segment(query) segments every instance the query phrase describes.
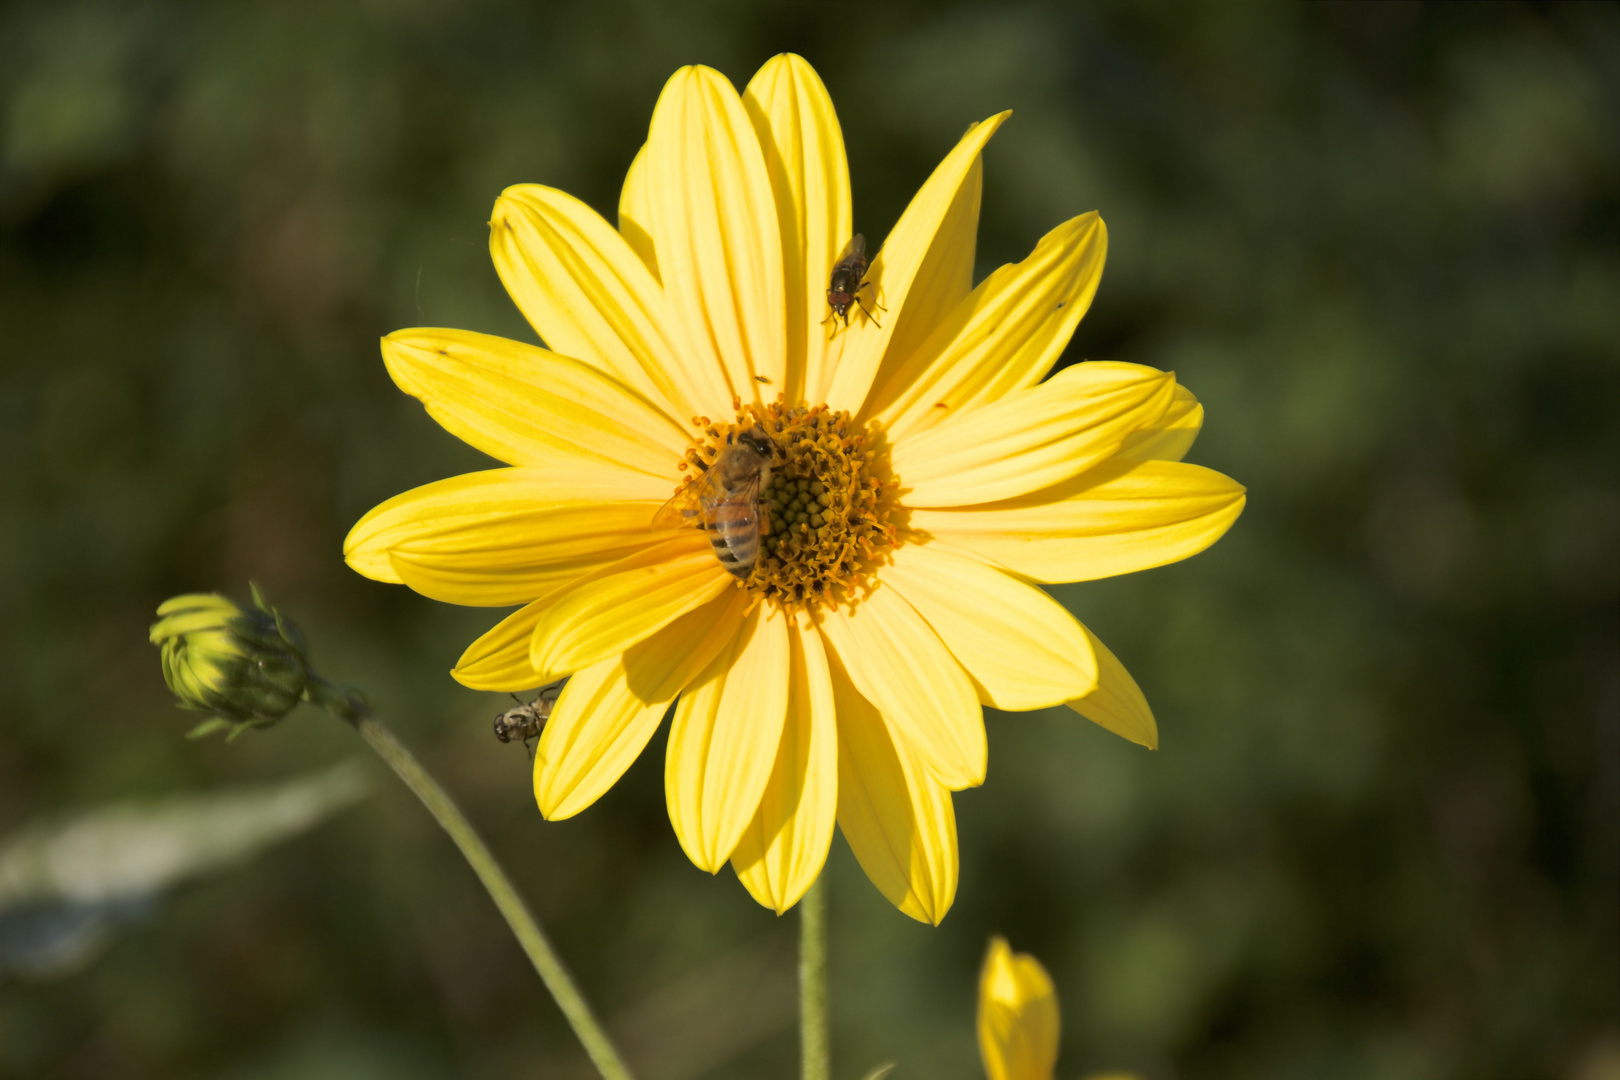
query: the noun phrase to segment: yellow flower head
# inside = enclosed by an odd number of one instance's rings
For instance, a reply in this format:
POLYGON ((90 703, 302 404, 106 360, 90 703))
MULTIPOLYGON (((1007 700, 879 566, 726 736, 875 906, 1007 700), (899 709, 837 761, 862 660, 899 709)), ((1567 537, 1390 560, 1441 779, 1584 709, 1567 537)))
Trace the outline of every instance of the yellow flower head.
POLYGON ((977 1028, 981 1056, 988 1080, 1052 1080, 1059 1047, 1061 1020, 1054 984, 1043 966, 1031 954, 1014 954, 1003 936, 993 937, 980 976, 977 1028))
MULTIPOLYGON (((1052 1080, 1060 1043, 1061 1015, 1054 985, 1047 971, 1031 954, 1013 953, 1005 939, 998 935, 992 939, 981 971, 978 1000, 977 1033, 981 1057, 988 1080, 1052 1080)), ((1141 1080, 1135 1074, 1122 1072, 1092 1073, 1085 1080, 1141 1080)))
POLYGON ((510 466, 452 478, 395 497, 362 518, 345 542, 346 559, 356 571, 454 604, 525 605, 468 647, 452 674, 469 688, 518 691, 571 675, 537 746, 534 779, 540 811, 553 820, 583 811, 625 773, 675 701, 666 767, 667 805, 678 839, 695 864, 714 872, 728 861, 761 904, 785 911, 820 873, 836 820, 874 884, 908 915, 937 924, 954 898, 958 860, 950 792, 983 782, 987 758, 981 704, 1022 711, 1065 703, 1124 737, 1155 746, 1153 717, 1132 679, 1093 635, 1032 583, 1093 579, 1169 563, 1208 547, 1239 514, 1244 490, 1220 474, 1179 462, 1199 429, 1203 410, 1169 373, 1126 363, 1077 363, 1046 379, 1097 288, 1107 235, 1095 212, 1058 226, 1025 259, 972 284, 983 148, 1007 113, 974 125, 928 179, 859 278, 845 322, 827 298, 853 232, 847 165, 838 121, 822 82, 804 60, 787 54, 768 61, 741 95, 715 70, 685 67, 668 81, 623 188, 616 229, 579 200, 538 184, 510 188, 495 202, 491 252, 506 288, 548 349, 456 329, 399 330, 382 341, 389 373, 448 430, 510 466))
POLYGON ((222 728, 236 734, 275 723, 299 704, 310 676, 304 639, 298 628, 264 603, 255 589, 256 607, 248 608, 217 594, 187 594, 166 600, 157 610, 159 620, 150 627, 150 642, 160 647, 164 679, 184 708, 216 714, 217 720, 199 725, 194 736, 222 728))

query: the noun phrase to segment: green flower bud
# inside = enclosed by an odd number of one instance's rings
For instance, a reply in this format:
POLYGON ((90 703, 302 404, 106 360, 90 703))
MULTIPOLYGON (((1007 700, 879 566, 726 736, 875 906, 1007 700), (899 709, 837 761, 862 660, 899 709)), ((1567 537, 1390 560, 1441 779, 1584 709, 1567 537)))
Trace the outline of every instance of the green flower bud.
POLYGON ((184 708, 213 713, 218 719, 199 725, 191 734, 195 737, 225 728, 234 737, 250 727, 270 726, 297 706, 312 678, 304 638, 296 626, 266 605, 255 587, 256 608, 246 608, 218 594, 190 594, 171 598, 157 609, 159 620, 151 627, 150 640, 160 647, 164 678, 184 708))

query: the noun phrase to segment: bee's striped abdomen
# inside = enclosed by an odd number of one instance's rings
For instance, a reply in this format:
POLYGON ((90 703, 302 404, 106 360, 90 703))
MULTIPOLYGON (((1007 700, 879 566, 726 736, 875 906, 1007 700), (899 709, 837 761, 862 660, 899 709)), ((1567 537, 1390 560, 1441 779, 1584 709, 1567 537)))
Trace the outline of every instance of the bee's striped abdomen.
POLYGON ((759 548, 759 537, 757 500, 751 491, 748 498, 721 501, 711 507, 706 523, 711 544, 720 563, 734 575, 745 577, 751 572, 757 560, 759 548))

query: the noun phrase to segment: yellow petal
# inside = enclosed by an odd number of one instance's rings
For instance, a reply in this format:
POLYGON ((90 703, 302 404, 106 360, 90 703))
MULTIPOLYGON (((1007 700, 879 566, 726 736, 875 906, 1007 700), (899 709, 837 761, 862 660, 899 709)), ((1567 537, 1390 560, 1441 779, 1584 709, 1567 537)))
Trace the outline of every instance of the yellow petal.
POLYGON ((1092 300, 1101 277, 1106 251, 1106 230, 1097 214, 1090 212, 1052 230, 1023 262, 998 268, 938 324, 926 342, 910 353, 867 402, 866 413, 877 418, 895 444, 954 415, 1039 383, 1058 359, 1092 300))
POLYGON ((1153 713, 1137 683, 1114 655, 1089 629, 1083 628, 1096 656, 1099 680, 1095 689, 1078 699, 1067 702, 1068 706, 1105 729, 1149 749, 1158 749, 1158 733, 1153 713))
POLYGON ((655 543, 581 580, 566 592, 560 592, 536 626, 531 643, 531 661, 547 682, 580 670, 637 643, 692 610, 735 588, 736 578, 720 566, 705 535, 693 529, 655 543))
POLYGON ((967 549, 1037 582, 1062 582, 1092 580, 1164 565, 1196 554, 1215 542, 1239 516, 1245 503, 1245 489, 1224 475, 1202 467, 1177 462, 1110 460, 1101 466, 1052 487, 1016 499, 954 510, 917 510, 909 513, 909 529, 967 549))
POLYGON ((774 605, 758 605, 745 621, 731 648, 721 652, 680 698, 670 732, 666 765, 666 801, 676 835, 691 860, 701 868, 714 873, 729 859, 759 806, 777 758, 787 712, 790 659, 786 616, 774 605))
POLYGON ((568 466, 581 462, 618 464, 674 481, 688 442, 688 434, 663 411, 597 368, 523 343, 467 331, 443 329, 412 329, 393 332, 382 340, 382 351, 388 370, 402 390, 422 400, 429 413, 451 433, 488 454, 513 465, 568 466))
POLYGON ((725 77, 709 68, 688 66, 674 73, 655 106, 648 142, 649 189, 652 196, 652 233, 672 315, 683 327, 688 366, 726 375, 725 397, 708 399, 702 411, 716 418, 728 414, 732 394, 746 401, 771 401, 785 384, 785 309, 781 244, 774 197, 759 140, 737 93, 725 77))
POLYGON ((801 57, 784 53, 769 60, 749 83, 742 97, 765 156, 781 231, 786 307, 787 377, 785 390, 789 400, 822 401, 830 374, 826 356, 829 335, 823 323, 829 311, 825 297, 833 266, 852 233, 848 170, 841 130, 830 97, 815 70, 801 57))
POLYGON ((892 588, 879 587, 854 608, 827 612, 821 628, 859 692, 880 710, 897 734, 942 783, 954 790, 983 783, 988 751, 982 714, 972 683, 960 665, 920 615, 892 588))
MULTIPOLYGON (((885 386, 971 293, 976 247, 976 238, 982 194, 983 156, 975 157, 949 206, 911 284, 900 315, 892 324, 892 332, 870 386, 885 386)), ((887 312, 878 313, 884 323, 891 318, 887 312)))
POLYGON ((538 185, 518 185, 505 190, 494 206, 491 224, 491 252, 498 274, 521 311, 551 350, 597 366, 665 408, 680 423, 714 399, 717 380, 685 363, 663 289, 623 237, 588 206, 568 194, 538 185))
POLYGON ((1139 460, 1180 461, 1190 449, 1201 429, 1205 411, 1193 394, 1178 383, 1175 397, 1166 413, 1153 424, 1131 433, 1122 443, 1117 456, 1139 460))
POLYGON ((644 143, 629 166, 621 194, 618 211, 619 231, 624 240, 639 257, 655 279, 659 278, 655 247, 650 233, 651 201, 646 163, 647 149, 644 143))
POLYGON ((941 545, 909 543, 894 549, 892 564, 879 569, 878 578, 890 585, 924 618, 972 678, 981 702, 1005 710, 1026 710, 1053 706, 1081 696, 1097 685, 1097 665, 1083 627, 1065 608, 1041 591, 977 559, 945 550, 941 545))
POLYGON ((866 279, 874 286, 862 294, 868 305, 883 305, 875 323, 862 316, 837 329, 831 345, 836 367, 825 400, 833 408, 859 413, 902 321, 909 324, 906 333, 919 343, 939 320, 969 291, 978 206, 979 156, 985 144, 1011 112, 1004 112, 972 127, 939 165, 907 207, 872 262, 866 279), (914 283, 921 283, 914 315, 908 315, 914 283))
POLYGON ((734 590, 683 616, 620 655, 610 657, 575 674, 565 686, 543 731, 535 759, 533 783, 541 814, 553 821, 571 817, 595 802, 623 775, 652 737, 673 699, 738 635, 747 601, 744 591, 734 590))
POLYGON ((1055 988, 1048 973, 1032 955, 1013 953, 1003 937, 993 937, 980 977, 977 1025, 981 1055, 988 1080, 1052 1080, 1059 1047, 1061 1019, 1055 988))
POLYGON ((500 692, 511 692, 539 687, 546 681, 532 663, 530 655, 530 642, 534 628, 551 600, 551 592, 507 616, 466 648, 451 673, 457 681, 471 689, 500 692))
POLYGON ((837 749, 836 710, 824 646, 820 634, 802 620, 789 624, 790 682, 786 721, 773 770, 755 815, 732 855, 732 864, 740 880, 757 901, 781 914, 796 903, 818 876, 827 856, 837 812, 837 749))
POLYGON ((906 507, 951 507, 1014 498, 1067 479, 1113 455, 1128 434, 1163 417, 1174 397, 1174 375, 1141 365, 1092 361, 1071 366, 1041 385, 1030 387, 944 421, 895 445, 890 459, 901 486, 901 500, 906 507))
POLYGON ((838 734, 838 825, 867 876, 887 899, 910 917, 938 926, 954 901, 959 867, 955 822, 950 792, 892 730, 875 707, 856 690, 835 653, 829 650, 838 734))
POLYGON ((648 546, 654 538, 648 527, 652 514, 668 497, 670 483, 642 472, 602 464, 565 468, 511 468, 471 473, 416 488, 378 505, 354 526, 344 544, 345 559, 357 572, 377 580, 407 584, 423 594, 454 603, 494 606, 530 601, 561 584, 648 546))

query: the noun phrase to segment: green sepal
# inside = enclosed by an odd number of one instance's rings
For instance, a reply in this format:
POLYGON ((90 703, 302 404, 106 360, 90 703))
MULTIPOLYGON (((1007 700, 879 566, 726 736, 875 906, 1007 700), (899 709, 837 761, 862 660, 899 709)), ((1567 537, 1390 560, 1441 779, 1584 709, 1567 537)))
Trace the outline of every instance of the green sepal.
POLYGON ((235 722, 217 716, 213 716, 199 723, 186 732, 185 738, 189 740, 201 739, 222 730, 230 731, 238 726, 235 722))

